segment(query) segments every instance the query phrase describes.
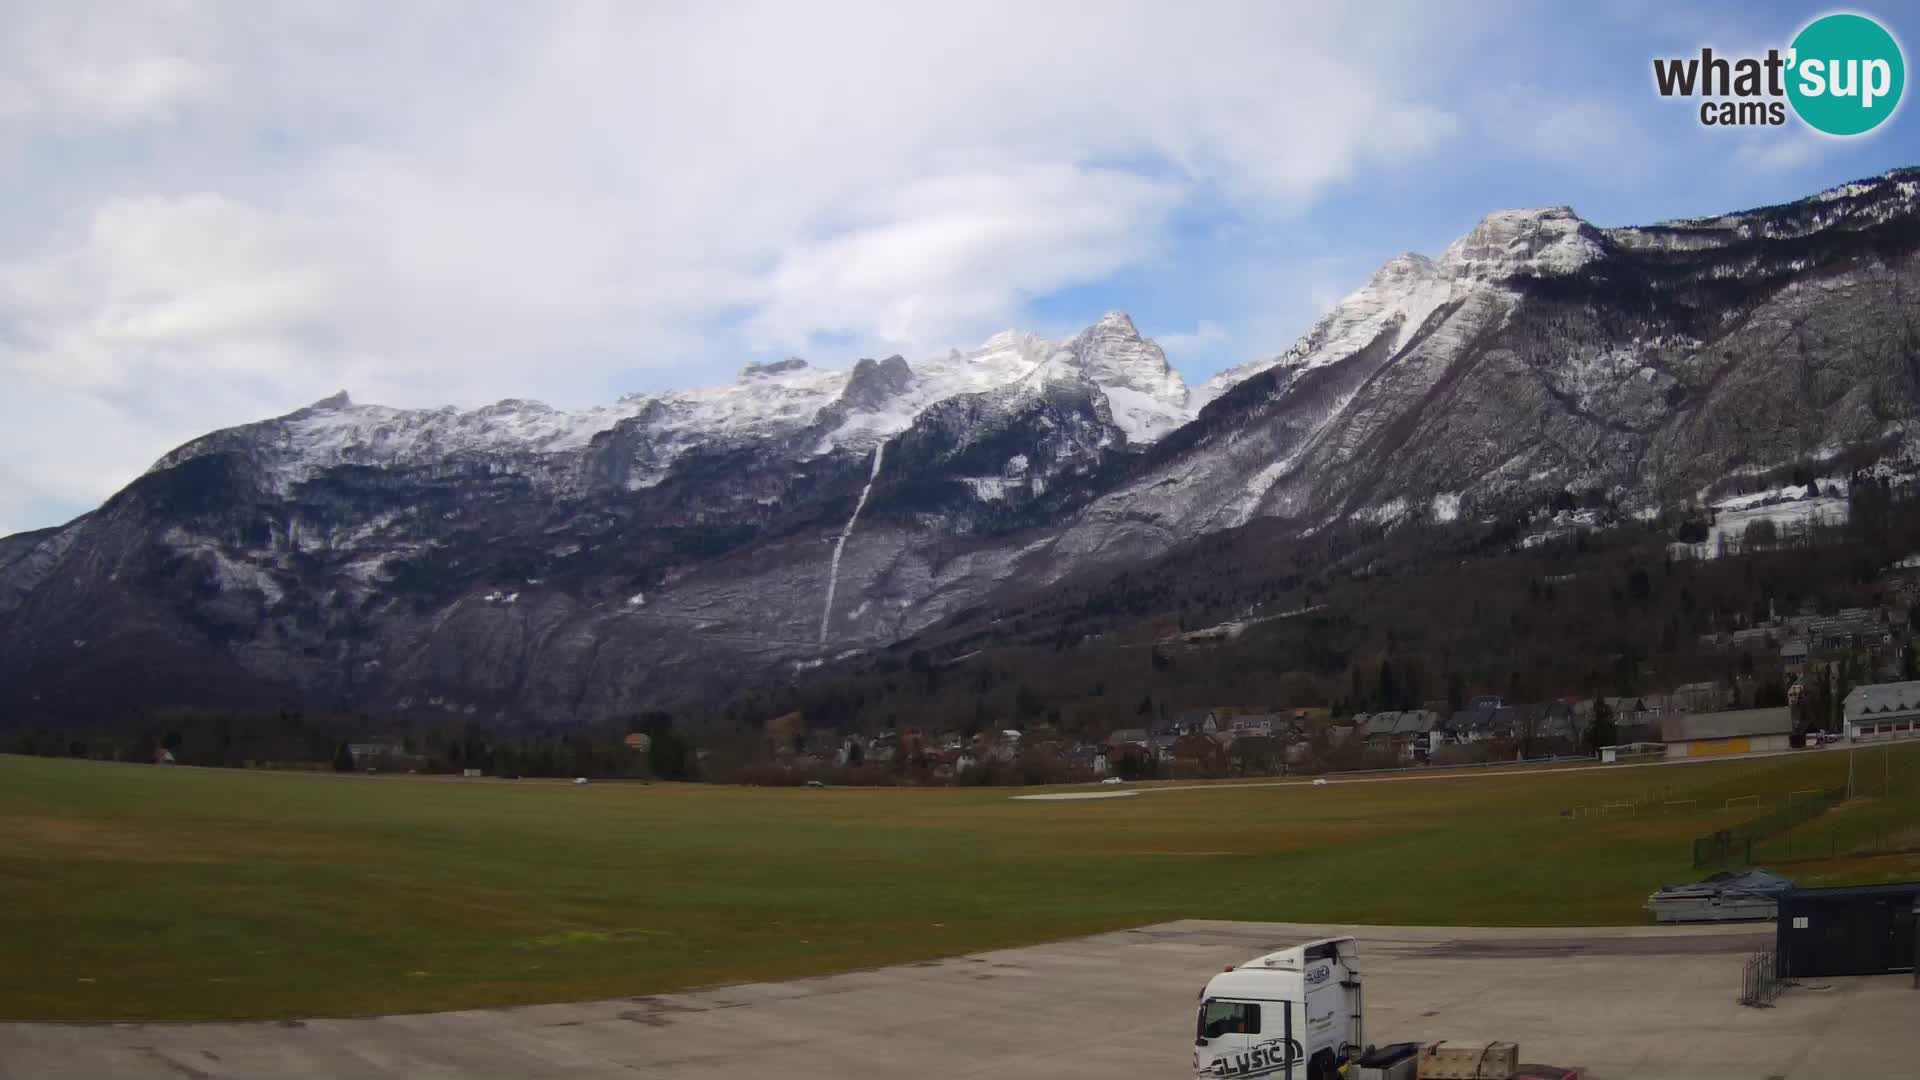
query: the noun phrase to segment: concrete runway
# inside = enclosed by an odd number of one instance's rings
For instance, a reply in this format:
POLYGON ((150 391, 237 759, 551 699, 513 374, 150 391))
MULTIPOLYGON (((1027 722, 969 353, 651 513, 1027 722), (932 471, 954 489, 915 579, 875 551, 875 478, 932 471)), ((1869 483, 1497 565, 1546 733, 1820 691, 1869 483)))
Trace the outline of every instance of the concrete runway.
POLYGON ((753 1077, 1180 1077, 1190 1075, 1195 996, 1212 973, 1267 950, 1339 932, 1360 937, 1369 1042, 1508 1039, 1519 1042, 1522 1060, 1578 1067, 1589 1080, 1750 1080, 1912 1075, 1920 1058, 1920 998, 1907 975, 1837 980, 1787 990, 1774 1009, 1745 1009, 1736 1003, 1744 957, 1771 940, 1772 925, 1537 929, 1334 927, 1190 920, 1063 942, 805 980, 578 1004, 358 1019, 235 1024, 79 1026, 0 1024, 0 1076, 10 1080, 206 1080, 234 1077, 446 1078, 753 1077))
POLYGON ((1180 784, 1143 783, 1138 790, 1149 792, 1183 792, 1268 787, 1296 787, 1318 785, 1412 782, 1487 777, 1533 777, 1583 772, 1645 769, 1734 763, 1845 750, 1859 750, 1871 746, 1892 746, 1898 743, 1849 744, 1837 743, 1800 749, 1600 764, 1576 765, 1515 762, 1496 762, 1483 765, 1413 766, 1390 770, 1322 776, 1231 781, 1221 780, 1180 784))

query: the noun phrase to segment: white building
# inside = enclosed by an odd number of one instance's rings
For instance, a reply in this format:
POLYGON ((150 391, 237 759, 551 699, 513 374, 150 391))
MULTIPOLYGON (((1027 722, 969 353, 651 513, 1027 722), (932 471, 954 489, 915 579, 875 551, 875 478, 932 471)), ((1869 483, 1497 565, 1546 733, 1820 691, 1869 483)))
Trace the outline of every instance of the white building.
POLYGON ((1876 741, 1920 737, 1920 681, 1901 682, 1859 686, 1850 691, 1843 702, 1844 737, 1854 741, 1876 741))

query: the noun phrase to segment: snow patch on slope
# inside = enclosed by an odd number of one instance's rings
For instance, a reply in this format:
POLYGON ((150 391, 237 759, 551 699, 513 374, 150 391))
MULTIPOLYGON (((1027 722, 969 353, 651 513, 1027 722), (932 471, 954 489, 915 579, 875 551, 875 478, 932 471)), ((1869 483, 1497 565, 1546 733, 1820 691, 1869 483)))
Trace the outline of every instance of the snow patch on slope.
POLYGON ((837 583, 839 568, 844 550, 882 468, 885 442, 875 446, 873 461, 869 479, 860 494, 853 510, 836 543, 830 559, 829 579, 820 622, 819 639, 822 644, 826 642, 837 583))

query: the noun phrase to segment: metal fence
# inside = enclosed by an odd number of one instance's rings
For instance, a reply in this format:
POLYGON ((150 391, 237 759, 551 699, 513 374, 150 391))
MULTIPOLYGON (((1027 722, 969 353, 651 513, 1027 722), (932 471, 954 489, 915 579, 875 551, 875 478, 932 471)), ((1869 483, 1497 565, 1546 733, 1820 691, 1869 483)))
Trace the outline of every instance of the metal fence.
POLYGON ((1916 844, 1909 833, 1899 830, 1890 833, 1885 826, 1875 825, 1842 835, 1834 830, 1821 835, 1794 835, 1801 830, 1793 830, 1753 846, 1748 854, 1749 865, 1789 864, 1832 859, 1842 856, 1864 856, 1920 853, 1920 844, 1916 844))
POLYGON ((1816 818, 1846 798, 1846 788, 1842 786, 1817 793, 1813 797, 1789 802, 1748 822, 1698 838, 1693 841, 1693 866, 1703 868, 1734 862, 1752 864, 1754 843, 1789 832, 1796 826, 1816 818))
POLYGON ((1775 951, 1766 950, 1754 954, 1745 962, 1742 979, 1742 987, 1739 1001, 1741 1005, 1759 1008, 1772 1007, 1784 985, 1775 951))

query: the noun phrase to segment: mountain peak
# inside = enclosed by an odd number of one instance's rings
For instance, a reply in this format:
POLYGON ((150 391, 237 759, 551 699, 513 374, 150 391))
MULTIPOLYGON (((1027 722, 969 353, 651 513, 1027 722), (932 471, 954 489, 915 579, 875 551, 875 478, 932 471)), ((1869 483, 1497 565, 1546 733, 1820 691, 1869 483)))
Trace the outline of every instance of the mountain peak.
POLYGON ((1181 375, 1170 366, 1161 347, 1141 335, 1128 315, 1117 311, 1108 313, 1065 346, 1059 357, 1101 388, 1108 398, 1116 422, 1134 442, 1151 441, 1186 420, 1189 391, 1181 375))
POLYGON ((1448 247, 1438 262, 1452 274, 1486 280, 1496 280, 1524 275, 1547 276, 1570 273, 1605 254, 1594 238, 1595 231, 1567 205, 1547 208, 1506 210, 1489 213, 1465 235, 1448 247))
POLYGON ((1180 377, 1173 373, 1160 347, 1140 334, 1131 319, 1123 313, 1109 312, 1065 346, 1076 362, 1098 383, 1130 386, 1143 390, 1160 386, 1170 374, 1175 381, 1180 377))
POLYGON ((344 410, 352 407, 353 403, 347 391, 343 389, 330 396, 321 399, 308 406, 309 411, 333 411, 344 410))
POLYGON ((1021 350, 1047 347, 1048 343, 1038 335, 1030 331, 1015 329, 1008 329, 995 334, 982 343, 980 347, 970 354, 963 354, 956 350, 954 356, 970 355, 978 358, 997 351, 1009 349, 1021 350))
POLYGON ((913 383, 914 373, 904 357, 895 354, 880 362, 868 357, 856 361, 838 401, 855 408, 877 411, 890 399, 905 392, 913 383))
POLYGON ((1409 251, 1395 256, 1384 262, 1371 277, 1370 283, 1378 285, 1428 277, 1436 273, 1438 267, 1434 260, 1421 253, 1409 251))
POLYGON ((789 357, 783 360, 775 362, 750 362, 740 371, 739 380, 743 382, 752 379, 762 378, 787 372, 805 369, 809 366, 807 361, 798 357, 789 357))

